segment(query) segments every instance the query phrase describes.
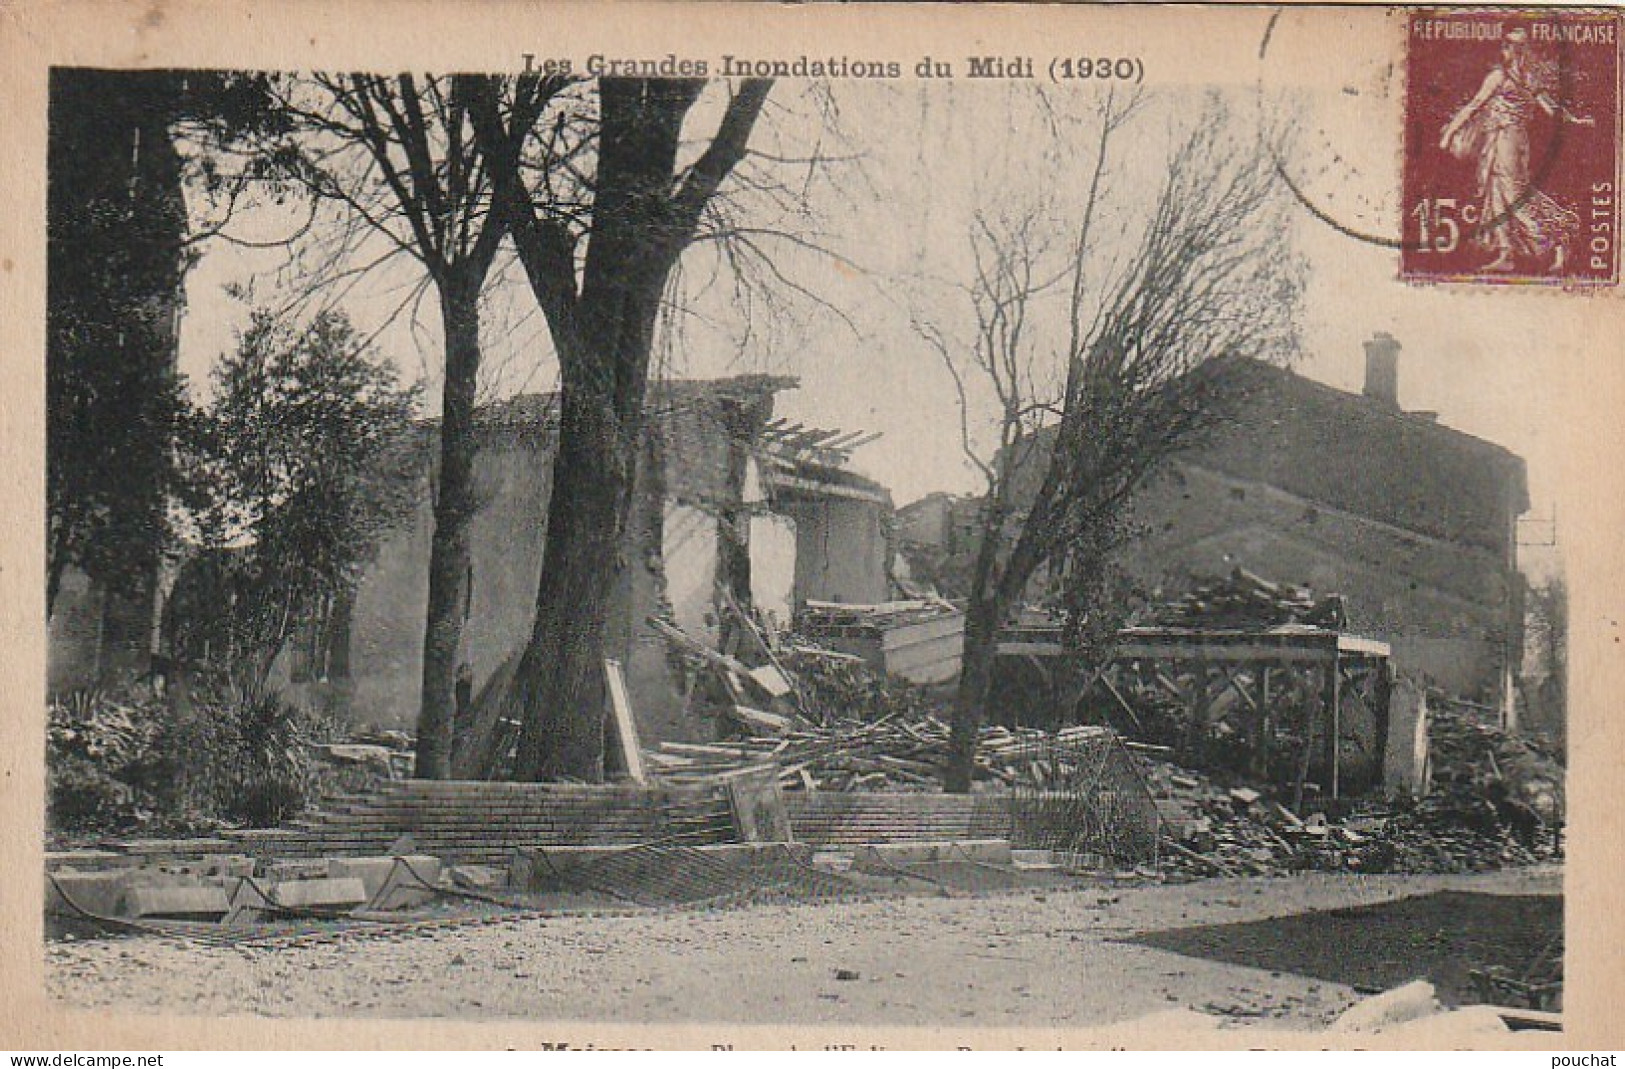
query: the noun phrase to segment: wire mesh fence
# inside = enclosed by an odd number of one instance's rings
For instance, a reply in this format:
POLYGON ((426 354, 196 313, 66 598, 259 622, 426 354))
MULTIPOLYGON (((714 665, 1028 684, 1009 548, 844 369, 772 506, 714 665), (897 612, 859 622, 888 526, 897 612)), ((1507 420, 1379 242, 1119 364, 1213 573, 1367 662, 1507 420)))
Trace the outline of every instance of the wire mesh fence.
POLYGON ((1133 759, 1115 733, 1100 727, 1077 727, 1024 743, 1019 754, 1007 753, 1003 757, 1021 770, 1011 788, 1012 840, 1016 846, 1130 864, 1156 861, 1159 819, 1154 800, 1133 759))

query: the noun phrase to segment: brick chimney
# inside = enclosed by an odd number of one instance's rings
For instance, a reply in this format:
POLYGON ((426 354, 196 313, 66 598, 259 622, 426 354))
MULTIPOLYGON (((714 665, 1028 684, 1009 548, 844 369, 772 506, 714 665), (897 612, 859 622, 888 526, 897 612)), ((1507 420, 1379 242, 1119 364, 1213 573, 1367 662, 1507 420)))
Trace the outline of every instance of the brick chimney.
POLYGON ((1394 408, 1398 408, 1398 362, 1401 346, 1393 336, 1385 332, 1376 332, 1371 339, 1363 343, 1366 357, 1364 396, 1394 408))

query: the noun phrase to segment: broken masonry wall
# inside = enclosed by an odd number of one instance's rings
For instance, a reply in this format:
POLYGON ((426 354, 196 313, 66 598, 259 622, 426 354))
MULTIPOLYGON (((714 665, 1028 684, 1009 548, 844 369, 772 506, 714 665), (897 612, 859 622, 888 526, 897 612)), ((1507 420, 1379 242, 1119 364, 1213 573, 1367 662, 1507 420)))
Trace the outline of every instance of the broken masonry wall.
MULTIPOLYGON (((621 578, 611 609, 610 655, 621 659, 642 740, 704 740, 714 730, 687 712, 682 664, 647 623, 649 616, 669 614, 684 631, 714 646, 721 640, 716 589, 719 578, 730 574, 740 597, 787 624, 798 599, 881 602, 889 599, 890 504, 879 491, 879 500, 840 495, 844 488, 765 497, 759 435, 772 414, 772 383, 664 383, 652 396, 621 578)), ((481 506, 471 525, 472 573, 462 656, 473 668, 475 694, 529 640, 541 563, 555 439, 546 399, 525 397, 490 407, 482 418, 475 476, 481 506)), ((279 665, 278 683, 290 697, 327 708, 354 724, 411 730, 417 720, 434 481, 425 473, 422 500, 411 518, 386 539, 359 584, 348 624, 349 646, 326 660, 329 678, 294 681, 289 665, 279 665)))
MULTIPOLYGON (((1315 382, 1281 368, 1245 360, 1232 370, 1217 399, 1222 422, 1134 497, 1134 521, 1146 533, 1126 548, 1121 558, 1133 576, 1171 596, 1197 578, 1227 575, 1238 565, 1273 579, 1346 595, 1352 631, 1389 642, 1398 668, 1452 692, 1505 708, 1523 644, 1521 589, 1517 580, 1516 520, 1529 507, 1524 460, 1502 447, 1442 425, 1430 417, 1315 382)), ((1030 498, 1048 452, 1045 438, 1017 474, 1016 499, 1030 498)))
POLYGON ((753 606, 780 629, 790 626, 794 613, 795 579, 797 555, 797 526, 792 518, 774 513, 753 515, 750 528, 751 596, 753 606))
POLYGON ((1389 728, 1383 766, 1383 782, 1390 794, 1420 798, 1429 791, 1429 765, 1428 706, 1425 692, 1409 679, 1401 677, 1395 680, 1390 697, 1389 728))
POLYGON ((717 524, 714 515, 702 509, 669 501, 664 503, 662 554, 667 598, 676 625, 688 635, 714 647, 719 636, 714 601, 714 594, 719 556, 717 524))
MULTIPOLYGON (((473 666, 475 692, 530 634, 542 556, 541 528, 551 487, 552 436, 546 432, 505 429, 500 433, 483 432, 476 462, 476 490, 481 506, 470 524, 472 575, 465 615, 463 658, 473 666)), ((287 686, 291 692, 315 704, 326 704, 353 724, 411 730, 416 724, 421 689, 423 632, 427 603, 427 571, 433 528, 431 482, 426 476, 423 497, 410 519, 385 540, 358 585, 350 623, 349 677, 287 686)))
POLYGON ((789 517, 795 523, 796 545, 794 600, 799 605, 811 600, 858 604, 883 603, 891 598, 891 585, 888 570, 890 543, 886 515, 890 507, 873 501, 848 496, 785 495, 775 503, 775 510, 789 517))
POLYGON ((650 413, 635 486, 623 581, 612 617, 612 646, 621 648, 628 691, 641 743, 653 740, 698 741, 705 733, 686 716, 679 667, 670 659, 665 641, 646 623, 649 615, 663 615, 669 609, 687 619, 704 618, 714 582, 715 543, 714 498, 718 491, 714 483, 695 473, 678 470, 678 466, 717 460, 694 425, 706 417, 689 406, 650 413))
MULTIPOLYGON (((622 660, 639 728, 645 739, 693 740, 707 736, 708 728, 688 722, 665 642, 644 621, 669 605, 683 627, 714 641, 714 587, 718 557, 718 513, 729 495, 728 444, 718 399, 679 383, 652 397, 620 585, 611 606, 610 654, 622 660)), ((471 524, 472 579, 464 633, 464 657, 473 667, 475 693, 530 636, 541 566, 555 439, 546 412, 516 405, 513 411, 482 426, 475 479, 481 506, 471 524)), ((328 708, 354 724, 412 730, 418 716, 429 547, 432 535, 432 482, 426 475, 422 500, 410 519, 386 540, 360 582, 350 620, 349 677, 294 683, 286 665, 280 665, 277 682, 293 697, 328 708)))

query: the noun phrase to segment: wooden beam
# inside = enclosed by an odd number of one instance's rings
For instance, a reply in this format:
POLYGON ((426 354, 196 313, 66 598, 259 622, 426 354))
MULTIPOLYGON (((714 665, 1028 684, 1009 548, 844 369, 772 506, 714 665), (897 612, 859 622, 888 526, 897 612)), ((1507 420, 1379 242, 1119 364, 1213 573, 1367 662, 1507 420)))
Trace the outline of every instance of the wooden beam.
POLYGON ((1258 702, 1241 685, 1235 678, 1229 665, 1221 665, 1220 668, 1223 678, 1245 703, 1248 707, 1256 713, 1259 709, 1258 702))
POLYGON ((1268 776, 1274 729, 1274 718, 1270 692, 1271 666, 1266 664, 1260 668, 1259 689, 1260 729, 1255 748, 1255 774, 1261 778, 1268 776))
POLYGON ((1126 700, 1114 683, 1109 674, 1103 674, 1099 679, 1129 718, 1137 733, 1144 734, 1144 728, 1131 704, 1126 700))
POLYGON ((1210 684, 1210 667, 1204 660, 1195 664, 1195 678, 1190 701, 1187 707, 1188 718, 1183 740, 1183 751, 1187 754, 1199 754, 1204 750, 1210 712, 1211 689, 1210 684))
POLYGON ((887 503, 888 499, 884 491, 875 490, 832 482, 826 482, 803 478, 783 471, 764 472, 764 482, 773 488, 800 491, 816 496, 852 498, 882 504, 887 503))
POLYGON ((636 726, 620 661, 605 658, 604 667, 611 703, 616 740, 622 759, 622 764, 628 776, 634 783, 645 784, 647 780, 636 726))
POLYGON ((1292 808, 1295 814, 1302 815, 1302 803, 1306 780, 1313 750, 1314 725, 1317 718, 1315 709, 1305 705, 1303 716, 1303 736, 1298 768, 1293 789, 1293 801, 1292 808))
POLYGON ((1153 640, 1134 639, 1122 642, 1117 646, 1117 657, 1126 660, 1192 660, 1200 658, 1215 663, 1253 663, 1266 660, 1287 663, 1322 664, 1334 662, 1337 656, 1335 649, 1323 644, 1318 647, 1311 643, 1291 644, 1257 636, 1244 636, 1224 643, 1198 639, 1188 640, 1161 639, 1153 640))
POLYGON ((1328 769, 1330 796, 1334 800, 1339 797, 1340 719, 1341 675, 1334 664, 1328 669, 1325 695, 1327 726, 1325 745, 1325 759, 1328 769))

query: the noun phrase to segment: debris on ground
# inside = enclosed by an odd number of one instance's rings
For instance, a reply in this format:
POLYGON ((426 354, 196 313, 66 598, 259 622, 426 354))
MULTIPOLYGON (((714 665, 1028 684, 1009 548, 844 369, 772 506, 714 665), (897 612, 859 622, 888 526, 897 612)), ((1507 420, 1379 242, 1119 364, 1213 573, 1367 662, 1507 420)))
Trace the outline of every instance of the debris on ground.
MULTIPOLYGON (((847 721, 715 743, 662 742, 645 756, 658 778, 671 783, 698 782, 747 767, 777 764, 781 786, 787 789, 849 791, 940 790, 950 755, 950 727, 940 719, 928 714, 913 718, 894 716, 871 722, 847 721)), ((1048 756, 1055 746, 1108 737, 1111 730, 1096 726, 1074 726, 1053 734, 1040 729, 983 726, 975 760, 977 781, 992 784, 1035 787, 1067 785, 1078 770, 1048 756)))
POLYGON ((1150 607, 1146 624, 1163 627, 1214 629, 1254 629, 1295 624, 1340 629, 1347 623, 1342 597, 1336 593, 1317 597, 1307 588, 1269 581, 1238 567, 1227 578, 1198 586, 1176 599, 1150 607))
MULTIPOLYGON (((1166 746, 1128 742, 1162 817, 1162 868, 1191 876, 1275 875, 1300 871, 1465 872, 1544 862, 1562 857, 1563 768, 1555 756, 1467 715, 1449 700, 1439 699, 1431 723, 1435 789, 1420 801, 1377 798, 1316 802, 1289 809, 1279 786, 1247 779, 1244 774, 1180 767, 1166 746)), ((808 636, 775 636, 750 628, 755 645, 734 656, 710 651, 668 625, 660 628, 678 649, 718 676, 735 705, 722 711, 725 739, 704 743, 661 742, 646 758, 660 780, 689 784, 752 766, 775 765, 784 790, 927 791, 940 789, 950 758, 950 729, 933 692, 884 674, 853 654, 823 648, 808 636), (780 696, 765 693, 749 660, 761 661, 797 700, 792 710, 780 696)), ((1344 623, 1341 600, 1239 571, 1154 610, 1162 625, 1255 627, 1300 624, 1336 627, 1344 623)), ((979 789, 1042 789, 1067 786, 1072 771, 1055 762, 1056 747, 1108 728, 1075 726, 1058 733, 990 725, 981 729, 974 770, 979 789)), ((872 615, 883 619, 941 612, 939 604, 923 601, 875 607, 820 606, 825 626, 860 626, 872 615)))
POLYGON ((1565 818, 1565 774, 1561 754, 1531 737, 1512 735, 1484 720, 1485 708, 1437 695, 1430 697, 1429 745, 1432 756, 1434 794, 1450 795, 1462 807, 1475 798, 1487 802, 1501 820, 1527 829, 1560 827, 1565 818))
POLYGON ((1431 1039, 1442 1029, 1448 1032, 1490 1037, 1516 1031, 1561 1031, 1561 1018, 1551 1012, 1531 1011, 1522 1004, 1494 1003, 1451 1009, 1442 1004, 1433 985, 1424 980, 1415 980, 1357 1002, 1333 1021, 1328 1031, 1335 1034, 1408 1035, 1431 1039))
POLYGON ((1349 800, 1299 815, 1271 796, 1271 788, 1255 784, 1226 786, 1197 771, 1142 754, 1143 771, 1164 821, 1164 867, 1193 876, 1275 875, 1298 871, 1414 872, 1468 872, 1553 861, 1562 858, 1561 766, 1523 741, 1443 711, 1432 722, 1436 736, 1434 790, 1419 801, 1349 800))

